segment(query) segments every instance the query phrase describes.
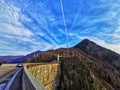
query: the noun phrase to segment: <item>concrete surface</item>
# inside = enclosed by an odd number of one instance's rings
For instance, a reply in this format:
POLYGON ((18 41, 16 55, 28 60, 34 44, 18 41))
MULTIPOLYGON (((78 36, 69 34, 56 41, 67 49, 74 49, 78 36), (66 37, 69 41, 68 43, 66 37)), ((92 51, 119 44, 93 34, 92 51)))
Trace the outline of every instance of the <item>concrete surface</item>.
POLYGON ((20 68, 19 67, 16 73, 15 73, 6 86, 4 90, 22 90, 22 79, 23 67, 20 68))
POLYGON ((39 82, 40 83, 48 90, 56 90, 56 88, 59 84, 60 70, 60 63, 43 63, 45 64, 41 63, 43 64, 31 64, 26 66, 27 68, 32 74, 39 82))
POLYGON ((22 86, 23 84, 22 89, 23 90, 46 90, 43 85, 41 85, 37 79, 27 70, 26 66, 24 66, 23 76, 22 80, 23 80, 22 86))

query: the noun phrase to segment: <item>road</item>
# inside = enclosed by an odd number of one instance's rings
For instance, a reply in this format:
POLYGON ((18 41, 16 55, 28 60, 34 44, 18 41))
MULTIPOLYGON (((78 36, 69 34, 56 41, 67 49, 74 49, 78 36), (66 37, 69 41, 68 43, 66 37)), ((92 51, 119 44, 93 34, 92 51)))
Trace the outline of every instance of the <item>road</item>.
POLYGON ((8 83, 11 84, 9 88, 9 90, 22 90, 22 81, 23 71, 23 67, 19 68, 19 70, 17 72, 17 74, 16 72, 12 78, 11 82, 8 83))
POLYGON ((0 69, 0 78, 6 74, 12 71, 13 70, 17 69, 17 67, 13 66, 1 66, 0 69))
POLYGON ((32 77, 27 77, 29 76, 28 72, 27 74, 24 67, 9 66, 5 66, 3 67, 4 66, 0 67, 0 90, 36 90, 36 87, 40 89, 37 89, 37 90, 42 89, 40 90, 45 90, 45 88, 39 84, 40 83, 35 80, 37 79, 35 79, 31 76, 32 77), (38 86, 35 87, 36 84, 38 86), (32 84, 35 83, 34 85, 32 84), (31 81, 32 79, 32 83, 31 81))
POLYGON ((15 67, 11 66, 13 67, 7 66, 9 67, 5 66, 7 67, 0 67, 0 90, 4 90, 3 89, 6 85, 8 82, 9 80, 10 82, 10 80, 13 76, 19 69, 20 68, 15 67))
POLYGON ((13 67, 1 67, 0 70, 0 84, 3 83, 5 83, 9 81, 16 72, 18 69, 19 68, 13 67))

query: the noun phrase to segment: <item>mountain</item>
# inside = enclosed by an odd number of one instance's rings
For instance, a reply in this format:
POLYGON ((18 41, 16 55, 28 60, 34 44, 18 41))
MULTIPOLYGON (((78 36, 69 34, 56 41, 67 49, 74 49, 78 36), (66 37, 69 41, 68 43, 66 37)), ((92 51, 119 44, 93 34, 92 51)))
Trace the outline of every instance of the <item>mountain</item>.
POLYGON ((74 52, 76 52, 78 53, 75 55, 79 56, 79 52, 77 52, 78 51, 74 48, 68 48, 70 49, 62 48, 58 48, 60 49, 52 50, 45 51, 38 55, 33 57, 34 58, 25 59, 24 62, 32 63, 35 62, 49 62, 56 61, 57 60, 57 56, 59 53, 60 57, 66 57, 66 55, 70 56, 74 55, 74 52), (71 52, 72 50, 72 54, 71 52))
POLYGON ((15 63, 20 63, 24 61, 22 60, 31 59, 36 56, 40 54, 42 51, 37 51, 32 53, 31 53, 22 57, 15 59, 14 59, 10 62, 15 63))
POLYGON ((30 62, 28 63, 39 62, 49 62, 56 61, 57 57, 58 53, 59 54, 61 63, 61 77, 60 86, 58 90, 97 90, 119 90, 120 88, 120 73, 118 67, 117 67, 113 64, 114 60, 118 62, 119 62, 119 54, 116 53, 110 50, 100 46, 93 42, 87 39, 85 39, 75 46, 70 48, 61 48, 54 50, 50 50, 43 52, 40 54, 31 58, 24 60, 24 62, 30 62))
POLYGON ((17 59, 23 57, 22 55, 20 56, 0 56, 0 61, 3 62, 7 63, 11 63, 11 62, 13 59, 17 59))
POLYGON ((83 52, 100 60, 106 61, 112 65, 113 66, 120 71, 120 54, 117 53, 111 50, 110 50, 98 45, 92 41, 88 40, 89 39, 84 39, 84 40, 75 46, 75 48, 82 50, 83 52))

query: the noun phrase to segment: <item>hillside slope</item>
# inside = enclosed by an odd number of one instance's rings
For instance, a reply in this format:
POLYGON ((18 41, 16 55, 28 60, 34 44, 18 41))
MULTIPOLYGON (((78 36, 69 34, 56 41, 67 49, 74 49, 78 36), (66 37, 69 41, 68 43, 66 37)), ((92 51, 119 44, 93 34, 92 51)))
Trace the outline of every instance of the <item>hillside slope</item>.
POLYGON ((86 53, 87 54, 96 58, 100 60, 106 61, 112 65, 117 69, 120 71, 120 54, 118 54, 115 52, 111 50, 110 50, 98 45, 95 43, 87 39, 84 40, 75 46, 75 48, 79 49, 86 53))
POLYGON ((61 81, 60 85, 62 85, 58 88, 61 90, 106 90, 105 86, 100 83, 100 82, 95 79, 91 72, 84 64, 79 58, 74 57, 70 57, 68 58, 62 58, 61 63, 61 81))

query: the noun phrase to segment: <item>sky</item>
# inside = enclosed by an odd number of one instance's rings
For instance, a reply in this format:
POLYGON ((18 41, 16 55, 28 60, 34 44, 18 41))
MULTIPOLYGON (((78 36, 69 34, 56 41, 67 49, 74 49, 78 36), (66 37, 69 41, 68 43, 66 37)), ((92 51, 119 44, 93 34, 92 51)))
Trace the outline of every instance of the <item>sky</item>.
POLYGON ((81 41, 86 38, 91 40, 102 46, 112 50, 120 54, 120 0, 0 0, 0 55, 25 55, 32 52, 39 50, 43 51, 51 49, 54 49, 62 47, 66 47, 66 32, 65 25, 66 24, 67 29, 68 43, 68 47, 71 47, 77 44, 81 41), (60 1, 62 1, 63 8, 61 5, 60 1), (65 24, 64 23, 63 14, 65 19, 65 24), (62 15, 62 8, 63 9, 63 13, 62 15))

